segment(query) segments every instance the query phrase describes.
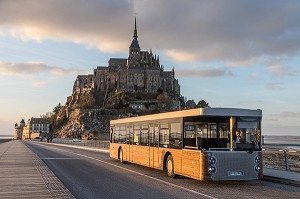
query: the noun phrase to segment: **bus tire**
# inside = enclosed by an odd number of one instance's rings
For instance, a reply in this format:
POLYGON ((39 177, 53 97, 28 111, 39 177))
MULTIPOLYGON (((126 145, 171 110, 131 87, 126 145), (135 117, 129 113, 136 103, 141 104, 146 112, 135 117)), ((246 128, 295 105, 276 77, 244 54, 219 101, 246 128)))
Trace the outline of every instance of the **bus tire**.
POLYGON ((175 178, 177 176, 174 172, 174 163, 172 155, 169 155, 167 158, 166 163, 166 167, 167 175, 172 178, 175 178))
POLYGON ((123 151, 121 147, 119 150, 119 159, 121 163, 126 164, 127 162, 128 161, 124 161, 123 156, 123 151))

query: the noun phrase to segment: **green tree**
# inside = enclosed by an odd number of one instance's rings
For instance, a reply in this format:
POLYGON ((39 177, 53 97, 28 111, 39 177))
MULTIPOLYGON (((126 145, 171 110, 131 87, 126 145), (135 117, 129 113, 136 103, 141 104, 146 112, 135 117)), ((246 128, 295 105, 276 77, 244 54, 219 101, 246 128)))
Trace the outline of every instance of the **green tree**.
POLYGON ((115 92, 111 93, 110 97, 106 100, 106 107, 110 107, 118 109, 122 108, 127 107, 126 105, 126 101, 128 101, 128 96, 125 92, 119 91, 120 92, 115 92))
POLYGON ((179 101, 180 105, 180 109, 185 109, 185 104, 187 100, 187 98, 183 96, 180 96, 179 101))
POLYGON ((193 99, 191 100, 187 100, 185 104, 185 105, 187 109, 191 109, 196 108, 196 104, 193 99))
POLYGON ((61 109, 63 107, 60 102, 58 105, 53 108, 53 112, 54 114, 58 114, 61 109))
POLYGON ((160 94, 157 96, 157 100, 159 108, 164 109, 166 109, 167 108, 169 103, 171 102, 171 98, 168 96, 164 94, 160 94))
POLYGON ((201 108, 205 108, 210 107, 209 104, 209 103, 204 100, 200 100, 197 105, 197 107, 201 108))

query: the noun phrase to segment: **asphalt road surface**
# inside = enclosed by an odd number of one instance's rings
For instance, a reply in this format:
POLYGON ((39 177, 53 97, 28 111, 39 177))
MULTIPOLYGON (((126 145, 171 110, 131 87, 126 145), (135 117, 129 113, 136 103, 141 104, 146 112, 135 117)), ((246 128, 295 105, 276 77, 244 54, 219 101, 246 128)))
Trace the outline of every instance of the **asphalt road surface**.
POLYGON ((54 144, 35 142, 24 142, 28 147, 40 157, 77 199, 85 198, 120 198, 124 199, 159 198, 171 199, 196 198, 270 198, 282 198, 286 199, 295 198, 300 199, 300 188, 296 187, 258 180, 252 181, 239 181, 205 182, 182 177, 174 179, 168 177, 164 171, 157 170, 133 164, 122 164, 117 160, 111 159, 107 153, 96 152, 53 145, 54 144))

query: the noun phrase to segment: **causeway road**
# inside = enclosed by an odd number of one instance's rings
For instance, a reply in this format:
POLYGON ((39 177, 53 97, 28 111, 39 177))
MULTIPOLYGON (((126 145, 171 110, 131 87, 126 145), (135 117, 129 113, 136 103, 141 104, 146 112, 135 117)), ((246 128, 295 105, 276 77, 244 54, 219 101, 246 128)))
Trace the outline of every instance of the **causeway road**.
POLYGON ((164 171, 157 170, 133 164, 122 164, 117 160, 110 158, 108 153, 71 148, 49 143, 26 141, 22 142, 37 155, 52 171, 72 194, 76 198, 121 198, 125 199, 144 198, 173 198, 221 198, 225 199, 240 198, 268 198, 272 199, 277 198, 300 198, 300 188, 298 187, 275 183, 261 180, 247 181, 206 182, 183 177, 174 179, 168 177, 164 171))

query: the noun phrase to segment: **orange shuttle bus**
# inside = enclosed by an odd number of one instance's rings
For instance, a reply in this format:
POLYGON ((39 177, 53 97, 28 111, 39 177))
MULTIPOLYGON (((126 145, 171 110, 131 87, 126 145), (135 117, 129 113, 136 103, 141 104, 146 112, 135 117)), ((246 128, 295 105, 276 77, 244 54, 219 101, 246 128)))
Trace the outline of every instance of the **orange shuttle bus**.
POLYGON ((110 157, 118 159, 123 163, 129 162, 161 170, 166 170, 168 176, 173 177, 180 175, 200 180, 246 180, 261 179, 263 175, 262 166, 261 129, 262 111, 259 109, 255 110, 232 108, 199 108, 195 109, 185 110, 114 120, 110 121, 110 157))

